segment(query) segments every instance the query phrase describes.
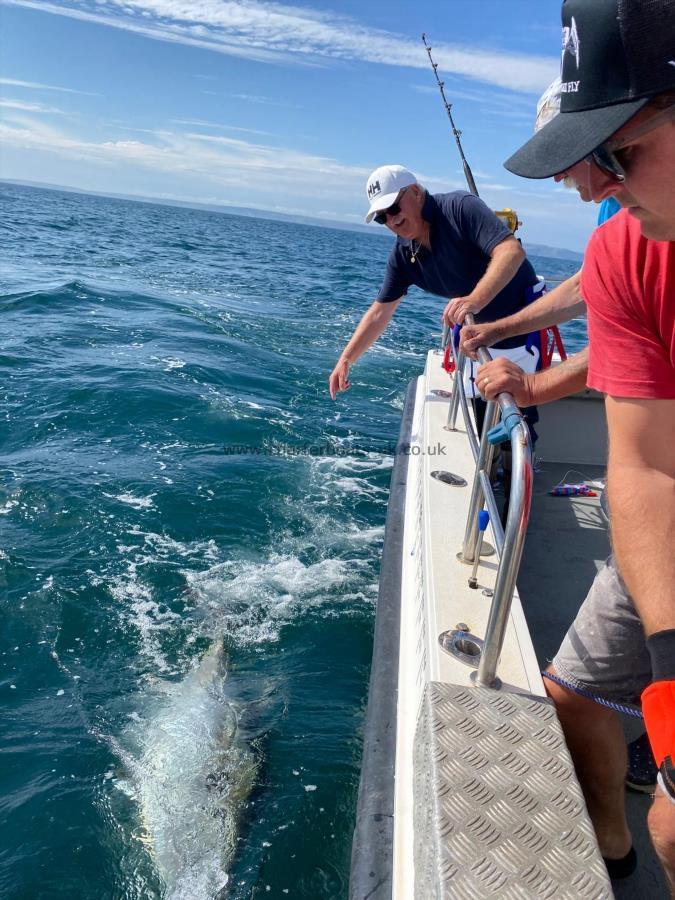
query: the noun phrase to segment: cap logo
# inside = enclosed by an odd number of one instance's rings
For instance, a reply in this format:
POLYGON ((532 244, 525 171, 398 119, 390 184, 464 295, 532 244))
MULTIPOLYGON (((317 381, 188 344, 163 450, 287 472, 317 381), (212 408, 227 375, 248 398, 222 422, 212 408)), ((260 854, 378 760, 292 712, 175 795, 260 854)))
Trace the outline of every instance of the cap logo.
POLYGON ((368 198, 371 199, 377 194, 381 192, 381 188, 380 185, 379 180, 376 181, 369 184, 367 190, 368 198))
POLYGON ((569 52, 575 57, 577 71, 579 69, 580 59, 580 43, 575 18, 571 17, 571 26, 564 26, 562 32, 562 49, 563 63, 566 52, 569 52))

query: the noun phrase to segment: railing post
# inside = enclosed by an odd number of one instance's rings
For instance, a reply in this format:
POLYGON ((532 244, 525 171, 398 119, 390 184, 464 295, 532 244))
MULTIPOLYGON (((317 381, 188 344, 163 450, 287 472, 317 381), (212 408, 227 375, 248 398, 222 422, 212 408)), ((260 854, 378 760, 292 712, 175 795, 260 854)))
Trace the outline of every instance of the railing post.
POLYGON ((444 351, 447 345, 449 339, 450 333, 450 329, 448 325, 444 323, 442 332, 441 341, 441 351, 444 351))
POLYGON ((503 551, 501 557, 480 660, 474 683, 485 687, 498 686, 496 671, 503 644, 524 545, 532 497, 532 453, 529 429, 522 419, 513 429, 511 435, 512 457, 512 482, 503 551))
POLYGON ((460 352, 455 355, 455 350, 453 346, 453 356, 455 359, 455 369, 454 373, 452 394, 448 411, 448 416, 445 428, 450 431, 456 431, 456 420, 459 407, 459 383, 463 376, 463 371, 465 358, 464 354, 460 352))
POLYGON ((484 494, 481 476, 481 472, 486 472, 488 479, 494 455, 494 445, 490 444, 487 439, 488 432, 496 422, 498 414, 498 404, 494 401, 488 402, 482 430, 479 452, 474 477, 464 538, 462 548, 461 561, 471 564, 474 560, 478 534, 478 513, 484 506, 484 494))

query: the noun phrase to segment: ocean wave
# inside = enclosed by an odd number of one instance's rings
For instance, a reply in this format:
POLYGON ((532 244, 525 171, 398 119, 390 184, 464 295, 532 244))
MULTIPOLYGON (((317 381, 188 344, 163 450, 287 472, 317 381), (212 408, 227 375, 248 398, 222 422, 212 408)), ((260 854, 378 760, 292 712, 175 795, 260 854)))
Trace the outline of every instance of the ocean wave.
POLYGON ((31 313, 53 312, 73 308, 80 314, 82 310, 81 303, 88 302, 118 308, 125 311, 156 306, 163 307, 168 304, 172 306, 180 299, 168 291, 162 291, 146 283, 138 283, 132 280, 123 281, 118 278, 114 283, 99 278, 93 279, 81 279, 33 281, 20 289, 0 295, 0 308, 7 312, 17 311, 31 313))

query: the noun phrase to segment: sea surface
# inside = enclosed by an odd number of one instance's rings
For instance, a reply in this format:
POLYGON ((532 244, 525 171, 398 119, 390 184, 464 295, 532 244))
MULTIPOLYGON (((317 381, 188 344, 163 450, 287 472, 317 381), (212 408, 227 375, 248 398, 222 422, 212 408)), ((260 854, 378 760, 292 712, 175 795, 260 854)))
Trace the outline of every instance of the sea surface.
MULTIPOLYGON (((351 391, 331 403, 325 385, 336 358, 378 286, 391 242, 384 232, 363 233, 0 184, 2 257, 0 263, 1 468, 0 513, 0 895, 4 900, 138 898, 346 898, 377 585, 392 457, 406 385, 422 366, 427 348, 437 342, 442 301, 411 291, 387 332, 353 371, 351 391)), ((537 271, 558 280, 574 272, 574 263, 534 258, 537 271)), ((585 340, 582 322, 567 328, 568 348, 585 340)))

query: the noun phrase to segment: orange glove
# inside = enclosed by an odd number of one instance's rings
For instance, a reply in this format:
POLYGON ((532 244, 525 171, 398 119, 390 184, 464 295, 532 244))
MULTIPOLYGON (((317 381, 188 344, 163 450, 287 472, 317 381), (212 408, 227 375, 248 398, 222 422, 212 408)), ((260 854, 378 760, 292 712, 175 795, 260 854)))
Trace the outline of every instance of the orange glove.
POLYGON ((656 763, 659 768, 659 784, 675 803, 675 629, 655 633, 646 640, 652 663, 653 682, 642 692, 642 705, 645 724, 656 763))

